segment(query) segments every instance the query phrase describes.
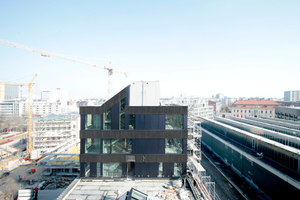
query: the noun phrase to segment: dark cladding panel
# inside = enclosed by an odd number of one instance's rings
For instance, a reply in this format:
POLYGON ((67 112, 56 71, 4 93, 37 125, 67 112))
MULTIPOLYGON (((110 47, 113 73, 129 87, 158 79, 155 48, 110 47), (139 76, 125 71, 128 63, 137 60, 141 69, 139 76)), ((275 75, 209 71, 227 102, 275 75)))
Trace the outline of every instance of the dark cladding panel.
POLYGON ((125 130, 129 130, 129 115, 125 115, 125 130))
POLYGON ((171 178, 173 176, 174 172, 174 163, 163 163, 163 174, 165 178, 171 178))
POLYGON ((80 131, 80 138, 95 138, 116 139, 121 138, 138 139, 154 139, 175 138, 187 138, 188 134, 188 130, 83 130, 85 131, 80 131))
POLYGON ((182 176, 185 176, 186 174, 187 167, 187 163, 182 163, 182 176))
POLYGON ((160 139, 159 142, 159 147, 161 148, 158 149, 158 153, 161 154, 165 154, 165 139, 160 139))
POLYGON ((136 126, 136 130, 144 130, 145 128, 145 124, 144 126, 145 122, 145 116, 143 115, 135 115, 136 124, 135 122, 136 126))
POLYGON ((111 114, 111 129, 114 130, 118 130, 119 128, 119 101, 118 103, 113 106, 112 105, 111 114))
POLYGON ((127 177, 127 163, 125 162, 126 163, 122 163, 122 175, 123 177, 127 177))
POLYGON ((187 106, 126 106, 125 109, 125 114, 186 114, 188 113, 188 109, 187 106))
POLYGON ((81 140, 80 145, 80 154, 84 154, 85 152, 85 140, 87 139, 79 139, 81 140))
POLYGON ((84 164, 86 163, 80 162, 80 177, 85 177, 85 173, 84 164))
POLYGON ((187 139, 183 139, 183 150, 182 148, 183 152, 181 153, 186 154, 187 154, 187 139))
POLYGON ((163 115, 159 115, 159 122, 158 129, 161 130, 165 130, 165 121, 166 119, 165 114, 161 114, 163 115))
POLYGON ((130 86, 128 86, 125 88, 126 92, 126 97, 125 102, 125 106, 128 106, 130 104, 129 100, 130 102, 129 98, 130 100, 130 86))
POLYGON ((157 177, 158 175, 158 169, 159 163, 136 163, 135 166, 135 173, 136 177, 143 178, 153 177, 157 177))
POLYGON ((183 130, 187 130, 187 114, 184 114, 183 119, 183 130))
POLYGON ((96 164, 98 163, 92 162, 90 164, 90 177, 96 177, 97 175, 97 168, 96 164))
POLYGON ((86 115, 81 114, 80 117, 80 130, 85 130, 85 117, 86 115))
POLYGON ((162 146, 161 144, 163 143, 164 139, 133 139, 132 144, 132 154, 160 154, 160 153, 164 147, 164 145, 162 146))
POLYGON ((155 128, 156 127, 151 127, 151 123, 153 116, 151 115, 144 115, 144 120, 145 118, 144 125, 144 129, 146 130, 150 130, 155 128))

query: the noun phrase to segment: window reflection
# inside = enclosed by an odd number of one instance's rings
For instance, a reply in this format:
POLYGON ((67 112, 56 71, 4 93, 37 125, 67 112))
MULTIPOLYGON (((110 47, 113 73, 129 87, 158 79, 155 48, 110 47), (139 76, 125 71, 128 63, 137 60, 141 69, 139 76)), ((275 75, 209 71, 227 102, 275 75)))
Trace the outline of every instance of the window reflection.
POLYGON ((107 111, 103 113, 103 129, 106 130, 110 130, 111 128, 111 109, 107 110, 107 111))
POLYGON ((120 112, 119 117, 120 117, 119 121, 120 125, 119 123, 119 129, 123 130, 124 128, 125 130, 125 98, 121 100, 120 103, 120 105, 119 114, 120 112))
POLYGON ((163 164, 161 161, 159 164, 159 171, 158 169, 159 172, 158 177, 162 177, 163 175, 163 164))
POLYGON ((101 163, 98 162, 97 165, 97 177, 101 177, 101 163))
POLYGON ((181 114, 166 114, 165 129, 183 129, 183 115, 181 114))
POLYGON ((85 177, 90 177, 90 163, 88 162, 89 163, 84 163, 85 175, 85 177))
POLYGON ((103 154, 110 154, 111 153, 110 148, 110 139, 103 139, 103 154))
POLYGON ((182 163, 174 163, 174 177, 181 177, 182 173, 182 163))
POLYGON ((134 130, 135 128, 135 115, 129 115, 129 130, 134 130))
POLYGON ((87 114, 85 117, 85 130, 92 130, 99 129, 100 131, 101 127, 101 115, 99 115, 87 114))
POLYGON ((100 143, 101 139, 95 138, 87 138, 85 144, 85 153, 100 153, 100 143))
POLYGON ((130 139, 112 139, 111 146, 112 144, 112 153, 131 153, 132 149, 132 140, 130 139))
POLYGON ((122 163, 103 163, 103 177, 121 177, 122 175, 122 163))
POLYGON ((165 153, 177 153, 181 154, 182 152, 182 143, 183 143, 182 139, 172 138, 166 138, 165 141, 165 153))

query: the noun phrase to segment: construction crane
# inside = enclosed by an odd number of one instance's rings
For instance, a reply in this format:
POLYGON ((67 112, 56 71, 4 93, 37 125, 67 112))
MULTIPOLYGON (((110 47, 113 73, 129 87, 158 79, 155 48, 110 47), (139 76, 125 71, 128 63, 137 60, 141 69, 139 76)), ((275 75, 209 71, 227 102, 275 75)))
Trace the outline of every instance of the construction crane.
POLYGON ((27 102, 28 106, 27 111, 27 152, 30 157, 30 152, 31 152, 33 148, 32 139, 32 128, 33 124, 32 109, 32 97, 33 87, 34 83, 33 82, 34 80, 38 74, 35 74, 35 75, 31 80, 29 83, 14 83, 4 82, 0 82, 0 85, 12 85, 23 86, 27 86, 28 88, 28 95, 27 102))
POLYGON ((55 57, 71 61, 87 65, 92 66, 98 68, 104 69, 108 71, 108 89, 107 100, 111 98, 112 94, 112 84, 113 74, 116 73, 123 74, 128 77, 129 73, 120 71, 117 71, 112 68, 111 67, 111 63, 109 60, 109 67, 106 67, 104 66, 91 63, 76 59, 64 56, 65 55, 48 52, 34 48, 30 47, 20 44, 13 42, 8 41, 3 39, 0 39, 0 43, 4 44, 5 45, 11 46, 22 49, 34 52, 39 53, 42 55, 40 56, 51 57, 55 57))

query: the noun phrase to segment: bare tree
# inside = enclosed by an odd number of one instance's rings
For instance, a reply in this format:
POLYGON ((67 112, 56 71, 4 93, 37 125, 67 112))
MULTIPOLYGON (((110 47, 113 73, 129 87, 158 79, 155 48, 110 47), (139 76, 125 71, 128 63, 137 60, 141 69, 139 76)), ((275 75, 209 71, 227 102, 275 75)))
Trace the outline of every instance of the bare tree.
POLYGON ((222 112, 227 112, 225 113, 229 112, 230 109, 229 108, 226 104, 223 103, 220 108, 221 113, 222 112))
POLYGON ((6 129, 10 131, 22 131, 22 128, 25 123, 25 118, 16 115, 10 116, 3 114, 5 113, 0 112, 0 130, 6 129))
POLYGON ((1 186, 0 195, 0 199, 6 200, 10 200, 15 198, 14 197, 17 195, 18 190, 19 190, 21 185, 18 183, 13 179, 9 177, 5 177, 3 181, 2 180, 3 184, 1 186))

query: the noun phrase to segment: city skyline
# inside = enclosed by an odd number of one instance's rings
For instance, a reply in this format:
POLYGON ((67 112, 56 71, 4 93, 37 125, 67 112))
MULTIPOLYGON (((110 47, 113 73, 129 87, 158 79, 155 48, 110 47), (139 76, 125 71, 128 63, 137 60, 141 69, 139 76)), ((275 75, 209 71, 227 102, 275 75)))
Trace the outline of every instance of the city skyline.
MULTIPOLYGON (((221 93, 229 97, 266 97, 283 98, 284 91, 297 90, 300 59, 298 55, 300 51, 300 34, 299 15, 300 2, 296 1, 283 2, 263 1, 240 2, 230 1, 203 2, 195 1, 181 1, 121 2, 89 1, 89 3, 77 1, 67 2, 53 1, 50 5, 43 2, 26 1, 0 2, 0 15, 1 21, 0 38, 39 49, 72 57, 93 63, 107 66, 111 59, 114 70, 129 72, 129 77, 116 73, 113 78, 113 95, 135 81, 160 81, 161 87, 161 97, 176 97, 184 94, 209 98, 214 94, 221 93)), ((69 97, 107 97, 108 71, 53 57, 43 57, 36 53, 0 44, 0 53, 1 67, 0 80, 25 83, 29 82, 36 73, 39 74, 35 80, 34 95, 39 95, 42 89, 62 88, 69 91, 69 97)), ((27 88, 23 88, 23 94, 27 93, 27 88)))

